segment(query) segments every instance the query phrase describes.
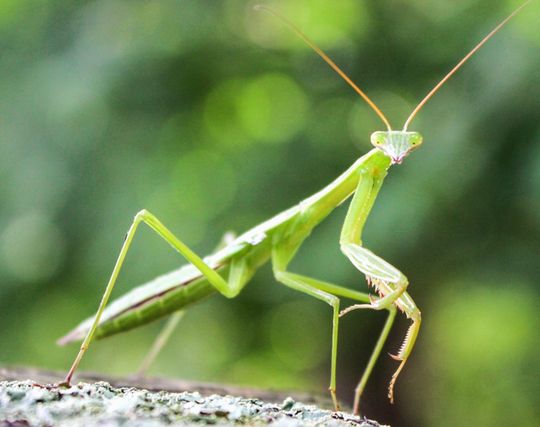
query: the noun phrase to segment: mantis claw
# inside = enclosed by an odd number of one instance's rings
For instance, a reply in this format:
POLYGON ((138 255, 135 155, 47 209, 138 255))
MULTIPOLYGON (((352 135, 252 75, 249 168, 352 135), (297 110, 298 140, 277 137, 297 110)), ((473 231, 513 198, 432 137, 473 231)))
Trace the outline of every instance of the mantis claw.
POLYGON ((329 389, 332 399, 334 407, 334 411, 338 413, 341 409, 339 403, 338 399, 337 401, 336 389, 332 387, 329 387, 329 389))
POLYGON ((71 383, 67 381, 60 381, 62 382, 54 383, 50 386, 57 388, 67 388, 71 387, 71 383))

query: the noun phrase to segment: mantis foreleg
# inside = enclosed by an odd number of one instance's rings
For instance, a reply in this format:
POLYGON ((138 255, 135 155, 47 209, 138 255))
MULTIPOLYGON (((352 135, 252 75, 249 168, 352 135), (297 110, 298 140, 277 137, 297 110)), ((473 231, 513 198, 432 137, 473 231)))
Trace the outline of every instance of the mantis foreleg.
POLYGON ((361 304, 352 306, 345 310, 342 314, 357 308, 368 308, 378 310, 387 308, 393 304, 405 291, 408 285, 408 281, 405 275, 384 260, 367 249, 352 243, 342 245, 342 250, 356 268, 365 274, 370 284, 376 288, 383 296, 377 299, 372 297, 369 305, 361 304), (391 289, 387 294, 387 288, 391 289))
MULTIPOLYGON (((342 314, 356 308, 367 308, 379 310, 396 304, 413 321, 400 350, 394 358, 402 362, 392 377, 389 387, 389 398, 393 402, 393 388, 396 380, 413 348, 420 325, 420 312, 412 299, 406 292, 408 281, 404 274, 389 263, 362 246, 361 236, 363 228, 387 171, 374 168, 367 168, 360 171, 360 179, 344 223, 340 239, 341 249, 357 269, 364 273, 369 284, 373 285, 379 294, 380 298, 370 297, 370 304, 362 304, 351 307, 343 312, 342 314)), ((358 413, 360 397, 367 379, 364 373, 356 389, 354 412, 358 413)))
POLYGON ((92 324, 81 346, 78 354, 72 366, 65 379, 65 383, 70 384, 73 375, 90 344, 113 289, 134 236, 139 224, 143 221, 167 242, 188 261, 195 266, 208 281, 213 286, 222 294, 229 298, 235 297, 241 290, 253 273, 252 269, 241 259, 232 261, 228 282, 220 274, 205 263, 203 259, 194 252, 161 223, 158 218, 146 210, 141 210, 135 217, 128 231, 114 268, 92 324))

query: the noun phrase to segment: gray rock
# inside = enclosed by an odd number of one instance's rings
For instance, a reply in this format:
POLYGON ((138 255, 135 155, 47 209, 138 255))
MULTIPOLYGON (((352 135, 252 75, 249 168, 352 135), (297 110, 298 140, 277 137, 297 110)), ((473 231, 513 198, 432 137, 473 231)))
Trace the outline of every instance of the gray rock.
POLYGON ((268 403, 258 399, 216 395, 203 396, 196 392, 154 392, 131 387, 116 388, 105 382, 90 383, 80 383, 71 387, 41 386, 29 381, 2 381, 0 385, 0 427, 25 426, 48 427, 48 426, 71 427, 87 426, 112 427, 129 426, 144 427, 212 425, 219 426, 261 426, 270 425, 274 427, 323 426, 337 427, 342 426, 379 427, 379 423, 344 413, 320 409, 313 405, 306 405, 288 398, 282 404, 268 403))

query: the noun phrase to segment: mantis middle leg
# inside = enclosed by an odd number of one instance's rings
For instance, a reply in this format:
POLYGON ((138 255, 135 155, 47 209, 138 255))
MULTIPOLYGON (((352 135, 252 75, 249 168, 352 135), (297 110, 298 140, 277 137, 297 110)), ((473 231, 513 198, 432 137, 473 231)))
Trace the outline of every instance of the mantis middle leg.
MULTIPOLYGON (((338 340, 340 296, 363 302, 370 302, 369 295, 347 288, 298 274, 292 273, 286 270, 287 265, 295 251, 290 248, 283 247, 274 248, 272 259, 274 272, 276 280, 291 288, 309 295, 325 302, 333 308, 331 364, 331 369, 330 384, 329 388, 336 412, 339 408, 336 392, 336 377, 338 340)), ((362 391, 366 383, 386 340, 394 320, 396 312, 395 307, 389 306, 389 315, 365 370, 361 381, 362 391)))
POLYGON ((82 343, 79 351, 63 383, 70 384, 72 377, 91 342, 113 289, 139 224, 144 222, 186 259, 197 268, 213 287, 226 297, 233 298, 239 293, 252 275, 254 271, 242 260, 232 260, 228 282, 220 274, 205 263, 203 259, 194 252, 161 223, 158 218, 146 210, 141 210, 135 217, 127 233, 116 263, 102 298, 92 325, 82 343))

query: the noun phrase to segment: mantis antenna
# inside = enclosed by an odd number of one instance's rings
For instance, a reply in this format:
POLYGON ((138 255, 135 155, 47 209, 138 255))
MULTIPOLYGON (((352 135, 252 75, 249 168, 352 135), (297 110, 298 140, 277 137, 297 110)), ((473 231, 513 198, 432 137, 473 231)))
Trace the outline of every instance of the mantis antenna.
POLYGON ((436 92, 443 86, 446 81, 464 65, 470 57, 471 57, 509 21, 526 6, 533 0, 528 0, 519 7, 499 24, 472 49, 438 84, 433 88, 417 106, 413 111, 404 124, 403 131, 406 131, 409 125, 419 111, 436 92))
POLYGON ((389 122, 382 112, 370 98, 346 75, 329 57, 294 24, 277 12, 263 5, 256 5, 253 9, 265 11, 273 15, 279 19, 290 28, 327 63, 360 95, 382 120, 390 132, 392 130, 389 122))

